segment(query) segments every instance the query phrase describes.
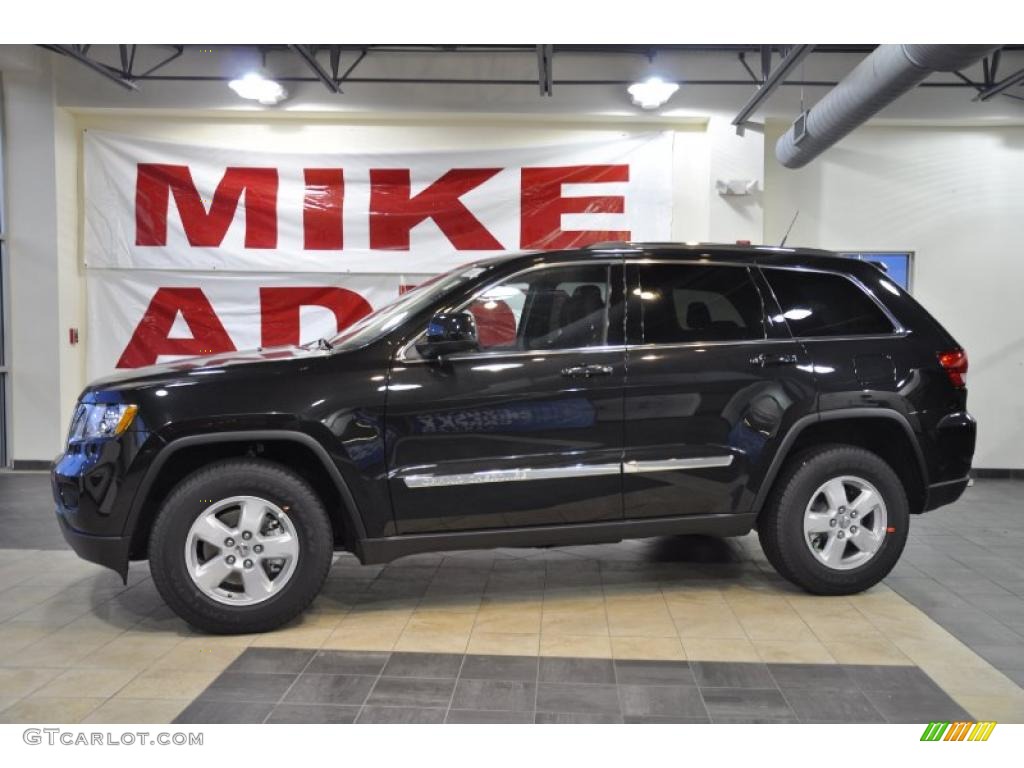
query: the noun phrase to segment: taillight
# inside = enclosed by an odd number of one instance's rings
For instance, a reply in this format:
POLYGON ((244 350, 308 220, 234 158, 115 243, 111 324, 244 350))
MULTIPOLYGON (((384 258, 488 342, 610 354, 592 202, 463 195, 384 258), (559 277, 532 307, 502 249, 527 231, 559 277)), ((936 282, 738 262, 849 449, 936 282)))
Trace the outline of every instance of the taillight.
POLYGON ((968 371, 968 357, 966 352, 960 349, 943 352, 938 353, 938 361, 947 374, 952 385, 957 388, 964 388, 966 385, 966 375, 968 371))

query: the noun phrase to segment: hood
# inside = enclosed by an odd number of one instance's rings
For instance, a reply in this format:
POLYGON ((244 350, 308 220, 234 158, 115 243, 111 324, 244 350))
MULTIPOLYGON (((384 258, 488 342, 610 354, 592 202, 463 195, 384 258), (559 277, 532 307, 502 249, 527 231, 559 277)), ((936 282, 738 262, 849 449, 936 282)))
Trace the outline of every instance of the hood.
POLYGON ((120 389, 142 386, 149 386, 177 381, 194 380, 244 366, 265 366, 284 361, 324 357, 331 353, 325 350, 295 346, 281 346, 239 351, 214 355, 186 358, 167 363, 119 371, 91 382, 86 390, 120 389))

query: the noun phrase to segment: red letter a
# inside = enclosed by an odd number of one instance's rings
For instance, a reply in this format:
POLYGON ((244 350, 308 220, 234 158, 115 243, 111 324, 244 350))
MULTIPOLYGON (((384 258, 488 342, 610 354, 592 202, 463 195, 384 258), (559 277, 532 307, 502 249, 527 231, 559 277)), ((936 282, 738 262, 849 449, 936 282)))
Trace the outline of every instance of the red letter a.
POLYGON ((165 288, 157 290, 117 364, 116 368, 132 368, 154 364, 160 355, 202 355, 236 351, 235 347, 202 290, 198 288, 165 288), (179 311, 192 332, 192 338, 169 338, 170 332, 179 311))

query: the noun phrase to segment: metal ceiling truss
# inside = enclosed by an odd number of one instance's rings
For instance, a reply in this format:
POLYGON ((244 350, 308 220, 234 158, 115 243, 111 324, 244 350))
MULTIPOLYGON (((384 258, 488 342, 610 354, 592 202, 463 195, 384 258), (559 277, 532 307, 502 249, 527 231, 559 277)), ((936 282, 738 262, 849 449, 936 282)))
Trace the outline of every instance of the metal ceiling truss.
POLYGON ((732 125, 736 126, 737 132, 741 135, 751 116, 761 105, 765 103, 775 90, 785 82, 787 75, 803 61, 814 49, 814 45, 793 45, 783 54, 782 59, 776 67, 771 68, 771 50, 769 46, 764 46, 762 50, 762 83, 732 121, 732 125))
MULTIPOLYGON (((757 90, 732 122, 740 132, 753 113, 781 86, 834 88, 838 81, 793 79, 787 77, 812 51, 816 54, 869 54, 875 45, 604 45, 288 45, 234 46, 259 50, 265 60, 272 55, 298 55, 309 71, 308 75, 274 77, 282 83, 320 82, 330 93, 341 94, 343 83, 377 84, 534 86, 542 96, 551 96, 555 86, 629 86, 633 80, 611 79, 555 79, 552 65, 555 55, 596 55, 641 56, 651 61, 659 54, 678 53, 736 56, 748 77, 732 77, 676 80, 680 86, 757 86, 757 90), (537 79, 457 77, 360 77, 353 74, 369 54, 452 55, 487 55, 518 54, 535 56, 537 63, 537 79), (758 56, 760 75, 750 64, 748 57, 758 56), (319 58, 325 50, 329 56, 326 68, 319 58), (353 62, 342 71, 342 64, 351 58, 353 62), (782 59, 772 68, 775 55, 782 59)), ((117 62, 102 61, 91 55, 91 45, 45 45, 41 47, 69 57, 127 91, 137 91, 142 82, 228 82, 234 77, 220 74, 196 75, 161 73, 164 68, 184 54, 185 45, 147 46, 169 52, 150 67, 137 71, 138 45, 117 45, 117 62)), ((1023 98, 1006 90, 1024 83, 1024 69, 996 81, 1001 51, 997 52, 983 63, 984 82, 978 84, 957 71, 955 79, 926 81, 919 88, 971 88, 977 91, 976 100, 984 101, 998 95, 1019 99, 1023 98)), ((1024 45, 1004 46, 1002 52, 1022 52, 1024 45)))

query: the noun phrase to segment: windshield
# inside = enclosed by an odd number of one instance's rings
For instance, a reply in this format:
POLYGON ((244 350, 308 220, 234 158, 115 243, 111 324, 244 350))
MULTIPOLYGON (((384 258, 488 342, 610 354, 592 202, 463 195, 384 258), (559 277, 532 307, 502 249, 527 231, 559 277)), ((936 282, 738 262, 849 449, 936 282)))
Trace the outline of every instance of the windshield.
POLYGON ((461 266, 449 272, 435 276, 399 297, 396 301, 381 307, 340 332, 328 342, 333 349, 354 349, 375 341, 455 288, 478 277, 492 265, 492 259, 461 266))

